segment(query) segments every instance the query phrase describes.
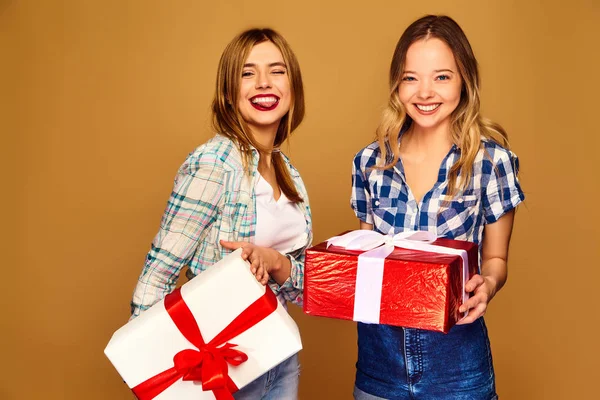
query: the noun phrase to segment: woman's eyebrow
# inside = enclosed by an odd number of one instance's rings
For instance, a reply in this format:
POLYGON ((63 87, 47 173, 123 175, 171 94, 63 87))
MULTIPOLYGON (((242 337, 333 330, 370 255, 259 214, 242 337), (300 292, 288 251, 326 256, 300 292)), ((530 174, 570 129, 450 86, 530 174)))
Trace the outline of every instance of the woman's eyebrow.
MULTIPOLYGON (((450 69, 441 69, 437 70, 434 70, 435 73, 445 72, 449 72, 454 73, 454 71, 450 69)), ((416 71, 406 70, 402 72, 405 73, 409 73, 416 74, 416 71)))
MULTIPOLYGON (((286 68, 286 66, 284 62, 274 62, 267 65, 270 67, 280 66, 286 68)), ((254 67, 258 66, 254 63, 245 63, 244 66, 244 68, 249 67, 254 67)))

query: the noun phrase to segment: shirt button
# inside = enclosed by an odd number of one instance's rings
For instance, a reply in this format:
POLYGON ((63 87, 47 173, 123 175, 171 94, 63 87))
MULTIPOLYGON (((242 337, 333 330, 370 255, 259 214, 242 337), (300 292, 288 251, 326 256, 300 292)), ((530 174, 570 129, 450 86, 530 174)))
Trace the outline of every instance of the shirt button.
POLYGON ((375 203, 376 206, 379 206, 380 202, 379 200, 376 200, 375 203))

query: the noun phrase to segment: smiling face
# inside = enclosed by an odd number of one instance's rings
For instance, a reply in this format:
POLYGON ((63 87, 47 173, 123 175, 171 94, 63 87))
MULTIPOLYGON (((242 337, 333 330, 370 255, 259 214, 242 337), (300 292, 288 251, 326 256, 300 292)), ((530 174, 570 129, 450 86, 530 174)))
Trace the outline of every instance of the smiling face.
POLYGON ((407 113, 418 127, 426 129, 449 128, 451 114, 457 107, 460 101, 461 95, 462 82, 453 53, 446 43, 436 37, 417 41, 410 45, 406 54, 406 58, 399 88, 399 97, 407 113))
POLYGON ((275 44, 269 41, 265 41, 254 46, 243 66, 238 103, 238 109, 244 120, 252 131, 256 133, 263 131, 276 131, 282 118, 289 112, 291 103, 291 91, 287 68, 281 53, 275 44))

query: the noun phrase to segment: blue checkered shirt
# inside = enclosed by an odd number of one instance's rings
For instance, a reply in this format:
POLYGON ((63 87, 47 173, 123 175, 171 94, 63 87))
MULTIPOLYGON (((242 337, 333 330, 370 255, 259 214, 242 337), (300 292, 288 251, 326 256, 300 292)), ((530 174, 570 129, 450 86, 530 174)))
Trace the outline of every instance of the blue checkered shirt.
MULTIPOLYGON (((407 230, 425 230, 433 232, 439 236, 478 243, 481 247, 484 225, 497 221, 503 215, 525 199, 517 179, 518 161, 514 154, 491 141, 484 140, 473 165, 473 176, 466 189, 451 198, 447 197, 448 171, 460 157, 460 150, 454 145, 441 164, 437 180, 432 189, 417 203, 408 187, 401 160, 392 168, 385 170, 372 169, 381 163, 378 143, 372 143, 357 154, 353 164, 352 192, 351 205, 359 219, 374 226, 375 230, 385 234, 392 234, 407 230)), ((379 324, 367 324, 359 322, 357 326, 359 343, 356 382, 358 388, 383 398, 395 398, 406 391, 397 374, 409 374, 404 354, 397 349, 403 348, 406 352, 405 343, 422 343, 429 352, 431 348, 442 349, 447 358, 455 354, 453 346, 458 337, 463 341, 460 331, 452 331, 446 336, 455 338, 441 341, 436 332, 431 332, 379 324)), ((465 336, 465 347, 472 355, 481 342, 476 338, 465 336)), ((433 369, 422 373, 424 378, 431 372, 436 373, 435 367, 426 367, 433 369)), ((450 365, 451 371, 461 371, 457 365, 450 365)), ((484 371, 470 371, 473 375, 484 371)), ((416 369, 419 361, 410 367, 416 369)))
POLYGON ((484 140, 473 164, 473 176, 466 189, 451 198, 447 196, 448 172, 460 156, 460 150, 454 145, 442 162, 437 181, 429 192, 417 203, 407 185, 401 160, 392 168, 385 170, 373 169, 376 165, 381 165, 379 146, 377 142, 372 143, 355 155, 353 164, 351 205, 356 215, 360 220, 373 225, 375 230, 384 234, 393 234, 407 230, 427 230, 435 233, 440 237, 470 241, 481 245, 484 225, 495 222, 503 215, 517 206, 524 198, 517 176, 519 163, 515 154, 492 141, 484 140))
MULTIPOLYGON (((221 135, 217 135, 190 153, 178 172, 170 198, 162 218, 159 231, 153 241, 133 295, 131 306, 132 317, 136 316, 160 300, 174 289, 182 268, 189 265, 189 277, 196 275, 217 262, 230 252, 219 245, 219 240, 254 242, 256 226, 256 205, 254 190, 259 175, 257 171, 258 155, 256 150, 250 166, 251 177, 244 171, 241 153, 232 141, 221 135)), ((304 251, 312 243, 312 222, 306 189, 298 171, 292 166, 287 157, 283 157, 298 191, 304 202, 297 204, 306 219, 306 230, 300 241, 287 256, 292 263, 291 276, 281 286, 271 279, 268 283, 280 299, 302 305, 304 251)))

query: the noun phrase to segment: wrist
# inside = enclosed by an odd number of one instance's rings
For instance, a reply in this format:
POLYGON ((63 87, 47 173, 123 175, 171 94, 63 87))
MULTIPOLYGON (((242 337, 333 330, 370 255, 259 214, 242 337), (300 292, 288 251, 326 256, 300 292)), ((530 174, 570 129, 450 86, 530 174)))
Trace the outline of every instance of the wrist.
POLYGON ((484 280, 487 284, 489 288, 490 292, 489 294, 491 299, 492 296, 493 298, 496 293, 498 289, 498 280, 494 277, 490 275, 486 276, 483 276, 484 280))
POLYGON ((277 273, 283 270, 284 264, 286 261, 287 257, 279 252, 273 249, 270 249, 276 253, 276 261, 272 263, 269 273, 274 274, 272 273, 277 273))
POLYGON ((287 269, 286 266, 287 264, 291 265, 289 258, 285 254, 278 252, 279 256, 279 261, 277 264, 277 270, 279 271, 287 269))

